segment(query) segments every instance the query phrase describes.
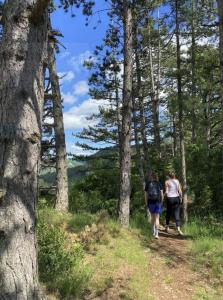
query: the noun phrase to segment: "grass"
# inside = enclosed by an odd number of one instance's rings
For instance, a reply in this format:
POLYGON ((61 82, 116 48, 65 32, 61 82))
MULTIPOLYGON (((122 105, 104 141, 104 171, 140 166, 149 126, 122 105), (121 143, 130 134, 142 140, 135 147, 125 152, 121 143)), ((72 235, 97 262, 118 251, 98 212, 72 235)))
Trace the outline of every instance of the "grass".
POLYGON ((38 263, 40 278, 41 282, 45 284, 47 290, 54 293, 59 299, 70 299, 70 297, 77 299, 81 294, 90 276, 90 269, 84 262, 84 250, 82 245, 75 241, 69 239, 64 226, 60 226, 68 221, 72 217, 68 214, 62 214, 54 211, 54 215, 51 210, 47 209, 48 210, 42 210, 39 214, 40 216, 37 228, 38 248, 38 263))
POLYGON ((192 300, 223 300, 223 296, 216 291, 208 291, 207 288, 199 286, 196 289, 192 300))
POLYGON ((191 244, 191 254, 194 264, 194 268, 199 271, 201 275, 205 277, 212 285, 216 290, 215 292, 210 292, 206 291, 203 287, 198 287, 196 292, 195 299, 208 299, 212 300, 223 299, 222 293, 223 275, 223 226, 219 224, 215 224, 212 222, 208 222, 197 219, 190 222, 184 228, 185 233, 192 237, 191 244))
POLYGON ((95 222, 96 218, 96 217, 88 213, 78 213, 80 214, 73 215, 71 219, 69 220, 68 225, 70 230, 77 233, 82 231, 85 227, 90 225, 95 222))
POLYGON ((108 227, 112 227, 110 231, 111 233, 115 228, 119 227, 119 236, 115 238, 111 236, 109 245, 102 245, 98 246, 96 257, 89 255, 87 259, 91 266, 93 275, 89 283, 89 287, 95 296, 104 294, 102 293, 113 286, 114 291, 119 291, 119 295, 116 295, 117 299, 134 299, 149 300, 149 278, 150 276, 148 268, 148 261, 149 257, 137 236, 137 231, 128 231, 121 229, 117 223, 110 221, 108 227))
MULTIPOLYGON (((102 297, 131 300, 135 299, 146 300, 152 300, 150 293, 150 279, 152 275, 148 267, 150 256, 148 246, 151 241, 151 229, 146 217, 141 214, 136 214, 132 217, 129 230, 123 230, 116 221, 108 217, 104 210, 95 215, 87 213, 72 214, 60 213, 50 208, 45 208, 39 210, 39 218, 43 223, 38 232, 41 250, 40 276, 48 289, 60 299, 83 299, 83 295, 89 294, 91 298, 102 297), (45 270, 49 261, 54 269, 45 270), (59 275, 55 277, 53 270, 60 270, 59 275)), ((209 290, 204 286, 197 285, 193 300, 223 300, 221 286, 223 279, 223 230, 222 226, 200 220, 193 220, 184 227, 184 232, 191 237, 189 244, 191 248, 191 257, 195 269, 212 284, 213 289, 209 290)), ((164 259, 165 264, 171 267, 172 261, 171 257, 167 256, 164 259)), ((167 276, 164 282, 168 285, 172 285, 173 277, 167 276)))
POLYGON ((65 223, 69 222, 72 218, 72 215, 68 213, 59 212, 54 209, 49 207, 45 207, 45 208, 39 210, 38 213, 38 217, 40 221, 43 220, 48 224, 50 225, 57 226, 57 227, 61 226, 65 223))

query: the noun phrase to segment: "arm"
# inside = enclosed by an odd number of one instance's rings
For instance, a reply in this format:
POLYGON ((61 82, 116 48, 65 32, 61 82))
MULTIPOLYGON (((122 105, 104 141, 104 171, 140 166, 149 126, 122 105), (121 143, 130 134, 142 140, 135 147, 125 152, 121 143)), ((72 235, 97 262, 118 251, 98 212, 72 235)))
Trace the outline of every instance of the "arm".
POLYGON ((145 198, 145 204, 147 208, 148 205, 148 196, 147 191, 144 192, 145 198))
POLYGON ((168 189, 168 181, 166 179, 165 184, 165 194, 167 197, 168 189))
POLYGON ((182 193, 183 195, 182 190, 179 180, 178 183, 178 191, 181 198, 182 198, 182 193))
POLYGON ((161 191, 161 202, 163 202, 164 198, 164 194, 162 189, 161 191))

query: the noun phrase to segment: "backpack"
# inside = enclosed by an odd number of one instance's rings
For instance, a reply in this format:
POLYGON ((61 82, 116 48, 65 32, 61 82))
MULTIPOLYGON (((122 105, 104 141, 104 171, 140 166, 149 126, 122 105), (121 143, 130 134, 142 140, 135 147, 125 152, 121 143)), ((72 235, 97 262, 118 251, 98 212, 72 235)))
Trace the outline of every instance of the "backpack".
POLYGON ((161 200, 161 193, 160 186, 158 181, 151 181, 149 182, 148 183, 148 190, 147 188, 148 199, 149 201, 156 202, 161 200))

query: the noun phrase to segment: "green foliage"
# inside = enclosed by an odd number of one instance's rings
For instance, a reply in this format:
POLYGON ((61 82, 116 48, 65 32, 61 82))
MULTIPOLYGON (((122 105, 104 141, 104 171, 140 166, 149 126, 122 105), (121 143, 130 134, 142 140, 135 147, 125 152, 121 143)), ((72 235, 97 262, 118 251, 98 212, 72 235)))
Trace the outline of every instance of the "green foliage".
POLYGON ((114 169, 108 170, 102 170, 93 172, 87 176, 76 182, 71 186, 70 195, 70 211, 75 212, 79 212, 86 211, 92 213, 96 213, 99 211, 104 209, 108 211, 110 215, 116 215, 117 210, 119 189, 118 186, 118 177, 114 169))
POLYGON ((53 208, 55 203, 55 195, 51 195, 47 194, 49 195, 41 196, 38 200, 38 209, 51 208, 53 208))
POLYGON ((192 248, 192 253, 197 257, 196 261, 200 268, 205 272, 204 268, 212 272, 213 277, 218 279, 223 280, 223 244, 222 240, 207 238, 197 240, 193 245, 192 248))
POLYGON ((74 232, 78 232, 82 231, 85 227, 85 226, 89 226, 91 224, 95 222, 96 217, 86 212, 83 213, 75 214, 70 220, 68 223, 69 227, 69 229, 73 231, 74 232))
POLYGON ((63 225, 64 223, 69 221, 71 217, 71 215, 69 214, 57 211, 55 209, 48 207, 44 207, 43 209, 39 209, 38 213, 40 222, 40 225, 43 219, 49 226, 54 226, 59 227, 63 225))
POLYGON ((223 239, 223 231, 222 224, 217 222, 215 218, 216 217, 209 215, 211 216, 201 219, 197 218, 197 217, 192 220, 187 224, 184 226, 185 233, 192 237, 192 238, 196 240, 200 238, 210 238, 223 239))
POLYGON ((142 235, 148 239, 150 239, 152 237, 151 232, 152 232, 151 227, 151 225, 145 213, 138 213, 136 212, 132 217, 130 222, 131 228, 134 228, 139 230, 142 235))
POLYGON ((220 153, 217 151, 213 151, 213 153, 208 153, 206 148, 201 145, 191 145, 188 149, 188 155, 187 159, 188 165, 188 182, 190 189, 191 196, 193 193, 193 203, 191 206, 190 210, 194 215, 201 216, 207 216, 212 213, 216 215, 220 214, 223 208, 222 198, 221 171, 221 164, 220 153))
POLYGON ((195 219, 187 224, 184 229, 186 234, 187 234, 193 238, 193 243, 192 241, 191 248, 192 254, 195 259, 195 267, 198 267, 201 272, 205 275, 209 277, 211 272, 212 281, 216 284, 220 284, 223 279, 223 227, 221 223, 217 223, 214 217, 209 217, 208 219, 204 220, 195 219))
POLYGON ((37 227, 38 245, 38 261, 40 277, 41 281, 46 284, 47 288, 57 293, 63 299, 70 299, 71 296, 75 297, 80 295, 88 280, 89 276, 89 269, 85 266, 83 266, 83 260, 84 254, 82 246, 79 244, 74 244, 68 245, 66 240, 65 233, 59 228, 52 224, 51 225, 43 220, 40 220, 37 227))

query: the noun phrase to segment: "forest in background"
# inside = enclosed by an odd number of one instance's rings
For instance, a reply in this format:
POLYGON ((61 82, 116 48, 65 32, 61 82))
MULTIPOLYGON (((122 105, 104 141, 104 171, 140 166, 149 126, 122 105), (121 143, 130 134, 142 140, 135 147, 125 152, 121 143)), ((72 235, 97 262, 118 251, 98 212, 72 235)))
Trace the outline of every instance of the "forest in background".
MULTIPOLYGON (((144 256, 149 244, 152 248, 150 228, 145 217, 144 194, 144 185, 149 172, 156 170, 163 184, 168 170, 174 170, 182 183, 183 192, 182 218, 185 225, 185 232, 191 240, 191 244, 181 244, 180 251, 189 246, 192 255, 200 254, 195 263, 210 286, 211 291, 203 291, 204 282, 198 287, 202 289, 197 299, 220 299, 223 269, 222 265, 223 149, 223 1, 202 0, 132 1, 111 0, 108 4, 109 25, 105 36, 85 63, 85 67, 89 70, 90 96, 101 104, 99 113, 90 116, 95 125, 85 129, 75 135, 80 141, 77 146, 96 152, 90 156, 73 156, 73 162, 67 161, 65 134, 63 120, 63 101, 60 89, 60 79, 57 73, 56 58, 63 34, 51 26, 51 14, 56 9, 64 9, 69 18, 72 11, 81 7, 87 26, 91 17, 95 17, 94 0, 60 0, 57 4, 47 0, 9 0, 1 2, 0 67, 0 220, 0 299, 41 299, 53 297, 60 299, 96 299, 106 297, 106 289, 114 287, 117 279, 113 273, 108 275, 103 268, 98 271, 97 264, 102 262, 117 273, 119 266, 115 262, 123 263, 134 269, 141 283, 133 276, 126 280, 127 290, 113 299, 149 299, 150 295, 142 274, 145 270, 144 260, 153 256, 144 256), (111 267, 106 260, 109 246, 114 263, 111 267), (48 189, 43 181, 51 183, 50 195, 44 196, 48 189), (47 170, 55 168, 55 176, 47 170), (120 252, 116 252, 116 242, 120 248, 120 252), (131 245, 135 251, 131 257, 131 245), (86 287, 90 281, 90 290, 86 287)), ((171 264, 167 256, 164 263, 171 264)))
MULTIPOLYGON (((199 216, 211 214, 221 216, 222 206, 222 140, 221 73, 220 68, 218 18, 217 3, 213 1, 172 1, 156 1, 137 3, 133 10, 132 31, 132 55, 133 59, 132 75, 133 81, 131 98, 129 102, 132 110, 131 131, 128 136, 131 145, 132 171, 132 187, 128 186, 128 197, 131 197, 131 203, 138 202, 137 210, 143 203, 143 189, 147 173, 154 169, 158 174, 163 184, 169 170, 175 170, 184 188, 184 215, 186 215, 187 203, 191 204, 191 211, 199 216)), ((84 130, 75 136, 84 142, 76 144, 89 151, 98 151, 98 155, 84 156, 74 156, 74 160, 85 161, 89 175, 83 179, 80 184, 74 183, 74 196, 77 200, 86 196, 86 203, 91 198, 90 193, 94 192, 102 201, 116 202, 117 214, 120 195, 120 169, 123 174, 122 158, 123 144, 123 83, 124 62, 123 51, 124 37, 121 28, 122 24, 118 10, 118 4, 114 2, 109 9, 109 26, 103 41, 97 46, 93 54, 84 64, 91 74, 89 78, 90 95, 99 102, 100 108, 99 114, 90 116, 96 125, 84 130), (101 182, 105 182, 103 190, 101 182)))

